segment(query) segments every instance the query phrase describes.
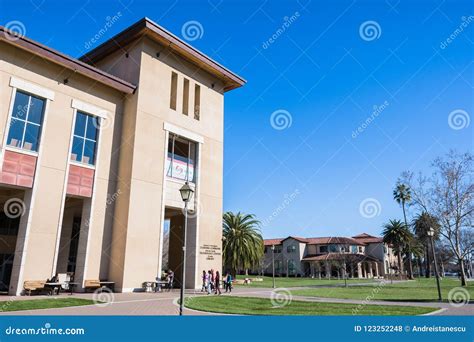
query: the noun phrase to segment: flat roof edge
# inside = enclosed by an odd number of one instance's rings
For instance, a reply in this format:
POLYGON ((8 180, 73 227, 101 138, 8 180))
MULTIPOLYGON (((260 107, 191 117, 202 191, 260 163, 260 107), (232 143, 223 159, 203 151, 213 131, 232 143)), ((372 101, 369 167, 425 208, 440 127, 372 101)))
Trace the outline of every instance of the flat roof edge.
POLYGON ((130 94, 134 92, 136 88, 136 86, 130 83, 82 61, 64 54, 47 46, 11 31, 0 25, 0 40, 6 43, 28 51, 45 59, 47 59, 57 64, 72 70, 94 80, 124 93, 130 94))
POLYGON ((135 37, 152 33, 157 35, 161 39, 167 41, 167 45, 195 64, 200 63, 206 65, 206 71, 225 81, 224 91, 228 91, 244 85, 247 81, 238 75, 217 62, 205 54, 195 48, 175 35, 151 20, 145 17, 119 33, 89 52, 78 58, 82 61, 88 61, 92 63, 96 62, 102 59, 119 48, 120 44, 125 45, 130 43, 135 37))

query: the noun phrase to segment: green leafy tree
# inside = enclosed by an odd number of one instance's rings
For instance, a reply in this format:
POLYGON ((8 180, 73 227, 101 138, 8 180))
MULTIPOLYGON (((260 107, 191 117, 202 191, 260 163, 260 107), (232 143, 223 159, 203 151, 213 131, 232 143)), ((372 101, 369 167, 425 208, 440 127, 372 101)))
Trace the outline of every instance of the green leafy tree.
POLYGON ((423 244, 424 248, 425 273, 425 277, 430 278, 431 269, 430 267, 431 263, 430 240, 428 233, 432 227, 434 231, 433 241, 437 241, 439 239, 440 231, 440 225, 437 218, 425 211, 415 217, 412 224, 415 234, 420 242, 423 244))
POLYGON ((235 276, 239 270, 246 270, 258 264, 262 257, 264 252, 263 238, 260 232, 260 223, 253 214, 249 214, 226 212, 223 216, 223 259, 225 267, 231 270, 231 273, 235 276))
POLYGON ((389 223, 384 225, 384 229, 382 234, 384 243, 386 243, 392 246, 397 256, 400 274, 404 273, 403 272, 403 260, 402 255, 406 250, 407 246, 412 241, 413 235, 405 224, 399 220, 390 220, 389 223))

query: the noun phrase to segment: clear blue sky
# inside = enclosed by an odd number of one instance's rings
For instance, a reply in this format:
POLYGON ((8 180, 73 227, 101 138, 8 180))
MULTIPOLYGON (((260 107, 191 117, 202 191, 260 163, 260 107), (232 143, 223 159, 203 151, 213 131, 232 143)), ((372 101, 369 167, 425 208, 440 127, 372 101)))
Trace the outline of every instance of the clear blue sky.
POLYGON ((196 21, 202 28, 199 38, 189 42, 249 81, 246 87, 225 94, 225 132, 224 209, 253 213, 266 223, 262 230, 265 237, 351 235, 363 232, 379 234, 382 224, 391 218, 401 218, 401 210, 392 199, 392 189, 400 172, 406 169, 427 170, 432 159, 452 148, 464 151, 473 150, 473 122, 466 126, 474 114, 473 96, 474 74, 473 57, 474 39, 474 9, 470 1, 315 1, 236 1, 147 1, 131 0, 109 1, 0 1, 0 21, 3 25, 16 19, 24 24, 27 36, 73 56, 86 52, 86 43, 103 28, 108 19, 120 12, 119 19, 92 46, 96 46, 146 15, 182 38, 182 28, 187 22, 196 21), (380 202, 379 214, 369 219, 360 213, 360 204, 368 197, 380 202), (276 130, 271 124, 271 114, 284 109, 283 115, 291 118, 291 127, 276 130), (448 122, 449 114, 456 110, 464 110, 454 114, 453 126, 462 129, 452 129, 448 122), (368 118, 374 119, 360 132, 354 133, 368 118), (385 107, 374 116, 374 106, 385 107), (271 220, 266 220, 274 211, 279 211, 271 220), (359 28, 370 21, 367 31, 359 28), (293 198, 285 205, 285 194, 293 198), (281 33, 285 20, 290 23, 281 33), (445 42, 453 34, 454 40, 445 42))

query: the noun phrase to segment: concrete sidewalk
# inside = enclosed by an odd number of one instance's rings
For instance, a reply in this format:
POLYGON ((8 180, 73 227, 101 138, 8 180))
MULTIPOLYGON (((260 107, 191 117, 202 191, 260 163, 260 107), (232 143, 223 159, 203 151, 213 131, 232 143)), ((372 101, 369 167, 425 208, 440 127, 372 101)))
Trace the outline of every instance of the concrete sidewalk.
MULTIPOLYGON (((102 300, 106 300, 110 303, 82 306, 26 311, 4 312, 0 312, 0 315, 179 315, 177 302, 179 298, 179 291, 176 290, 171 292, 151 293, 116 293, 114 294, 104 293, 102 300)), ((433 314, 437 315, 474 315, 474 304, 467 304, 461 307, 454 307, 448 303, 426 302, 369 301, 345 299, 299 296, 293 296, 292 299, 297 300, 313 302, 338 303, 344 303, 357 305, 362 304, 396 306, 416 306, 442 308, 433 314)), ((274 289, 268 288, 244 288, 238 287, 233 290, 231 295, 236 296, 241 296, 265 298, 270 298, 274 289)), ((71 296, 65 294, 58 296, 37 296, 5 297, 5 301, 10 300, 20 300, 54 298, 79 298, 92 299, 94 294, 75 294, 71 296)), ((218 315, 216 314, 185 309, 184 313, 187 315, 218 315)), ((186 297, 207 295, 206 294, 196 291, 186 291, 186 297)), ((363 315, 363 308, 359 314, 363 315)), ((224 296, 229 294, 222 293, 224 296)))

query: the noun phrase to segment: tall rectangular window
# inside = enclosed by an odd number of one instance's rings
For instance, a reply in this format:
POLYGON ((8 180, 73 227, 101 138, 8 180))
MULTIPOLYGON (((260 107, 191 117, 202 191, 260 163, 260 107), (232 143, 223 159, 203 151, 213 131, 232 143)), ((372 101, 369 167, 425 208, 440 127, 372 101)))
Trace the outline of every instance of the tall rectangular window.
POLYGON ((170 101, 170 108, 174 110, 176 110, 177 100, 177 93, 178 79, 178 75, 174 72, 172 72, 171 77, 171 82, 170 101))
POLYGON ((194 95, 194 119, 199 120, 200 120, 200 92, 200 86, 196 84, 195 86, 194 95))
POLYGON ((7 145, 26 150, 38 152, 38 150, 44 113, 45 107, 45 100, 41 98, 19 91, 17 91, 15 96, 14 107, 12 113, 7 141, 7 145))
POLYGON ((168 156, 166 164, 166 172, 167 176, 173 178, 191 182, 195 182, 196 154, 196 143, 182 138, 175 135, 170 135, 168 146, 168 156))
POLYGON ((183 114, 188 115, 189 109, 189 80, 185 78, 184 77, 183 88, 183 97, 182 110, 183 114))
POLYGON ((96 149, 99 125, 99 118, 97 117, 77 111, 74 129, 73 144, 71 154, 71 160, 90 165, 94 165, 96 157, 96 149))
POLYGON ((291 276, 292 275, 296 273, 295 261, 293 260, 288 260, 288 272, 291 276))

